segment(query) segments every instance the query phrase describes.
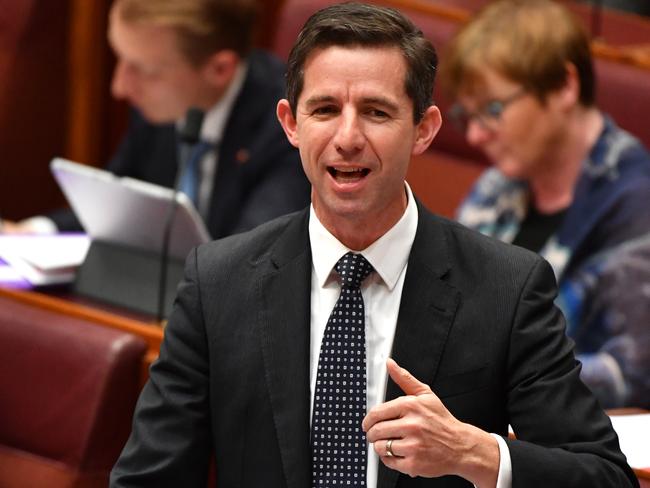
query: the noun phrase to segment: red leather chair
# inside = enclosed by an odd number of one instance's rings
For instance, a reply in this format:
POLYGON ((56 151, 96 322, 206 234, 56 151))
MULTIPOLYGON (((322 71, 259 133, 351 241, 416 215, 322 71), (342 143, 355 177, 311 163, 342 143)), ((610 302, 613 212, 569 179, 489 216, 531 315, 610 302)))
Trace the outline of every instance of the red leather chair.
POLYGON ((598 106, 605 112, 612 116, 616 123, 640 139, 650 149, 650 126, 648 122, 648 113, 650 113, 650 69, 634 66, 620 62, 603 59, 596 59, 595 63, 596 79, 596 94, 598 106))
POLYGON ((130 432, 133 409, 140 389, 141 368, 146 349, 146 342, 136 336, 50 311, 30 307, 0 296, 0 432, 0 485, 4 488, 32 487, 67 488, 107 487, 109 471, 117 458, 130 432))

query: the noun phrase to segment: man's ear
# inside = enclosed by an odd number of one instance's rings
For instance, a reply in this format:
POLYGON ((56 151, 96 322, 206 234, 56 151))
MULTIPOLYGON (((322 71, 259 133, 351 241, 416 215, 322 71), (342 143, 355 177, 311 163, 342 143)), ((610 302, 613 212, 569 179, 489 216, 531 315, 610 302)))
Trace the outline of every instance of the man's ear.
POLYGON ((240 56, 233 50, 224 49, 216 52, 209 56, 201 69, 204 75, 209 82, 216 87, 223 89, 228 86, 233 78, 241 60, 240 56))
POLYGON ((440 128, 442 123, 442 119, 440 111, 438 107, 432 104, 425 112, 422 118, 416 127, 416 135, 412 150, 412 155, 416 155, 420 154, 426 150, 434 139, 440 128))
POLYGON ((299 143, 297 131, 297 123, 288 100, 286 99, 282 99, 278 102, 276 111, 277 117, 290 143, 295 147, 299 147, 299 143))

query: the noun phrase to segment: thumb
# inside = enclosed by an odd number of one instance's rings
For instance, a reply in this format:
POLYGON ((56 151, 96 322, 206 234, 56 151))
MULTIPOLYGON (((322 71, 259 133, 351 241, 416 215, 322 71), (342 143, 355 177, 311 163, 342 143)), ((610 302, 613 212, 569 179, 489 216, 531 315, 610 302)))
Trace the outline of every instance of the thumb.
POLYGON ((421 382, 416 378, 407 370, 399 366, 392 358, 388 358, 386 363, 388 374, 392 379, 402 390, 405 394, 419 396, 417 395, 432 394, 432 390, 428 385, 421 382))

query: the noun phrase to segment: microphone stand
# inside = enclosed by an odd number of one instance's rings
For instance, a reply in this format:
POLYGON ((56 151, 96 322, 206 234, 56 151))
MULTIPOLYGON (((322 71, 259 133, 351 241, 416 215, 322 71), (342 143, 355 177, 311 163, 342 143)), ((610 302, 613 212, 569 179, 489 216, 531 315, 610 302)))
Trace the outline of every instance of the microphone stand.
POLYGON ((169 259, 169 250, 174 217, 177 209, 177 198, 181 180, 190 159, 191 159, 194 145, 199 141, 200 131, 202 125, 204 114, 200 109, 194 108, 190 108, 186 114, 185 123, 180 132, 179 137, 180 144, 179 157, 179 165, 176 174, 171 203, 166 216, 163 231, 160 260, 160 266, 157 307, 157 319, 160 323, 164 319, 165 313, 165 298, 167 290, 167 271, 169 259))

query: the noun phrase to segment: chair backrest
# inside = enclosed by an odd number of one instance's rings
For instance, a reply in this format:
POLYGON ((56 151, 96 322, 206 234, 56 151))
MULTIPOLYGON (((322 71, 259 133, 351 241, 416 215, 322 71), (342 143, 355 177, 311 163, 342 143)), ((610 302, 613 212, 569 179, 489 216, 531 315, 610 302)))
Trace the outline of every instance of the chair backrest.
POLYGON ((47 310, 28 306, 4 297, 0 297, 0 455, 0 486, 7 488, 30 486, 69 487, 107 487, 109 473, 129 435, 133 410, 140 388, 141 368, 146 349, 145 341, 133 335, 47 310))
POLYGON ((620 62, 603 59, 596 59, 595 63, 596 77, 596 92, 597 104, 603 111, 611 116, 617 124, 639 138, 647 148, 650 148, 650 125, 648 119, 650 112, 650 69, 638 67, 620 62))

